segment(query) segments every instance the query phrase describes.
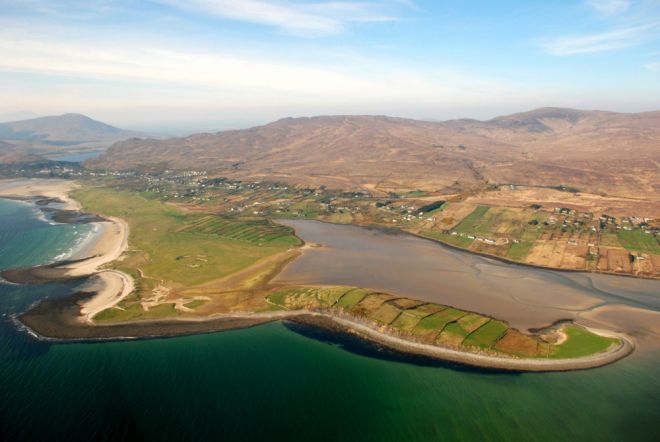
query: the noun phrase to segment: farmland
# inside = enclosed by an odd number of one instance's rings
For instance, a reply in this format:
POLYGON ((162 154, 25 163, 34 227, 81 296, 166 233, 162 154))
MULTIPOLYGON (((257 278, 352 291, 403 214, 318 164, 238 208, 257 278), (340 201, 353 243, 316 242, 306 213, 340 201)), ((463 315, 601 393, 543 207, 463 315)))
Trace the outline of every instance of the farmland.
POLYGON ((325 287, 293 287, 275 290, 267 295, 268 302, 283 309, 294 311, 300 310, 315 311, 352 318, 357 321, 391 334, 430 345, 460 349, 464 351, 518 357, 547 358, 573 358, 602 352, 619 342, 615 339, 601 336, 574 324, 566 324, 541 334, 524 334, 503 322, 482 315, 432 303, 426 303, 408 298, 402 298, 383 293, 341 286, 325 287), (563 341, 558 340, 559 335, 566 336, 563 341))
POLYGON ((298 186, 273 182, 243 182, 220 178, 209 178, 204 172, 191 172, 178 175, 166 173, 138 176, 114 185, 134 192, 147 199, 165 202, 198 214, 183 231, 202 233, 228 239, 248 240, 266 245, 287 244, 296 241, 267 223, 272 219, 315 219, 343 224, 376 225, 400 229, 470 251, 543 267, 658 277, 660 265, 660 219, 636 216, 655 209, 635 201, 584 194, 559 187, 536 187, 489 185, 474 191, 452 194, 415 189, 378 195, 372 192, 298 186), (254 227, 235 225, 237 219, 254 227), (624 208, 609 213, 611 206, 624 208), (564 200, 572 202, 565 207, 561 205, 564 200))

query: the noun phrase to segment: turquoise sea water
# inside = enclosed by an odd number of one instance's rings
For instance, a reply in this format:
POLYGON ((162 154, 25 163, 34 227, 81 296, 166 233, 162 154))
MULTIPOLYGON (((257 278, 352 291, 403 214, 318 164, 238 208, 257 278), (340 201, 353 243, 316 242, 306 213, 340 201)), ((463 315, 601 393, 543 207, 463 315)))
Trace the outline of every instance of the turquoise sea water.
MULTIPOLYGON (((73 288, 69 285, 21 286, 0 284, 0 436, 4 440, 344 440, 398 441, 403 440, 468 440, 563 441, 656 440, 660 439, 660 354, 650 352, 640 353, 609 367, 579 372, 544 374, 513 374, 486 372, 403 358, 358 342, 276 323, 244 330, 175 338, 99 343, 43 343, 16 329, 10 317, 44 296, 64 296, 73 288)), ((0 200, 0 268, 49 261, 83 232, 74 233, 74 226, 51 226, 37 220, 35 211, 22 203, 0 200), (14 258, 6 251, 21 251, 14 258)))

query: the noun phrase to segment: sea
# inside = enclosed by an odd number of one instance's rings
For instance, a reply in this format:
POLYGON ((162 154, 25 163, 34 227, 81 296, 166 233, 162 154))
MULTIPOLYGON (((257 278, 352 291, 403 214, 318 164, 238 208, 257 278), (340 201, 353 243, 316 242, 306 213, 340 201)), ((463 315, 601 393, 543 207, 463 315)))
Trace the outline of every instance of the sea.
MULTIPOLYGON (((657 351, 639 351, 622 361, 599 369, 561 373, 511 373, 480 370, 399 355, 352 339, 278 322, 247 329, 172 338, 138 339, 103 342, 62 342, 37 339, 16 321, 16 315, 43 299, 66 296, 76 289, 74 284, 16 285, 0 281, 0 439, 8 441, 144 440, 153 441, 215 440, 324 441, 649 441, 660 440, 660 356, 657 351)), ((0 198, 0 269, 49 263, 68 255, 88 239, 90 226, 52 223, 32 204, 0 198)))

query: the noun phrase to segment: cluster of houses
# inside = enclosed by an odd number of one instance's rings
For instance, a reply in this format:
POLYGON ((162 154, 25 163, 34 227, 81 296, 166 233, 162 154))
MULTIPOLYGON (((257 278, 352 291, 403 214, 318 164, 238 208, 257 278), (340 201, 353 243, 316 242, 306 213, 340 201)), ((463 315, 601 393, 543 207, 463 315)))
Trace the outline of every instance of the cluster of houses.
MULTIPOLYGON (((481 236, 474 235, 461 232, 452 231, 448 231, 447 233, 453 236, 458 236, 485 243, 491 245, 502 245, 510 243, 508 238, 501 238, 493 239, 481 236)), ((515 239, 511 241, 518 244, 519 240, 515 239)))

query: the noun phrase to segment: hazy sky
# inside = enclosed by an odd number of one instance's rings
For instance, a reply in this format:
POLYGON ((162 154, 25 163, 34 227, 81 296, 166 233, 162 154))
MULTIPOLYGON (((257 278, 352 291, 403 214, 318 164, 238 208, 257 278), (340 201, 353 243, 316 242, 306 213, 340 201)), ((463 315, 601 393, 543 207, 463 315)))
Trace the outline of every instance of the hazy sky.
POLYGON ((432 119, 467 117, 482 118, 544 106, 556 106, 627 111, 660 109, 660 0, 493 1, 351 0, 286 1, 272 0, 161 0, 148 1, 78 0, 0 0, 0 114, 28 110, 44 115, 76 111, 126 128, 243 126, 288 116, 368 113, 432 119))

